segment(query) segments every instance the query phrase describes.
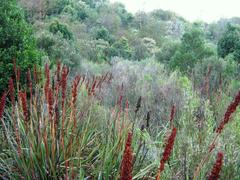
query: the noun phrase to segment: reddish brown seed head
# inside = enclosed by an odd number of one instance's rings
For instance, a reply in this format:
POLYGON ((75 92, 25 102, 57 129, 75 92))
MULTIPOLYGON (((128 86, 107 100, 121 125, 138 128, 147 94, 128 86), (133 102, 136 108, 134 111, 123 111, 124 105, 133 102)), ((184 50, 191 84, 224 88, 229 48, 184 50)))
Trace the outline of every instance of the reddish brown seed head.
POLYGON ((162 158, 160 162, 160 171, 161 173, 164 169, 164 165, 168 160, 171 154, 174 144, 177 132, 177 129, 175 128, 173 128, 170 136, 168 137, 166 145, 163 153, 162 158))
POLYGON ((220 172, 222 168, 223 160, 223 156, 224 156, 222 152, 218 152, 217 157, 217 159, 212 169, 210 174, 207 179, 210 180, 218 180, 220 177, 220 172))
POLYGON ((64 106, 64 102, 66 97, 66 93, 67 83, 68 69, 65 65, 62 70, 61 84, 62 90, 62 108, 64 106))
POLYGON ((132 180, 133 161, 133 156, 131 144, 132 144, 132 133, 128 133, 127 142, 126 140, 125 148, 122 161, 121 165, 120 178, 122 180, 132 180))
POLYGON ((15 94, 14 86, 14 82, 12 78, 10 78, 9 83, 9 90, 11 102, 13 107, 15 106, 15 95, 14 92, 15 94))
POLYGON ((76 103, 78 91, 78 86, 81 78, 79 77, 81 76, 76 76, 73 82, 72 89, 72 104, 74 105, 76 103))
POLYGON ((52 119, 53 115, 54 100, 53 90, 50 88, 49 87, 48 94, 48 108, 50 119, 52 119))
POLYGON ((216 130, 216 132, 220 134, 224 128, 225 125, 230 121, 231 117, 231 116, 236 110, 240 103, 240 90, 237 95, 235 97, 232 103, 228 106, 227 111, 226 111, 223 119, 220 123, 216 130))
POLYGON ((0 107, 0 119, 2 119, 4 111, 6 100, 7 94, 4 92, 1 98, 1 100, 0 104, 1 102, 0 107))
POLYGON ((50 85, 50 72, 49 65, 47 64, 45 64, 45 75, 46 81, 44 87, 45 97, 47 101, 48 98, 48 93, 50 85))
POLYGON ((23 113, 24 114, 24 118, 25 122, 28 122, 29 116, 28 115, 27 100, 27 93, 25 92, 19 92, 19 96, 21 100, 23 113))
POLYGON ((171 124, 173 120, 175 115, 176 109, 175 105, 173 105, 171 109, 170 120, 171 124))
POLYGON ((57 73, 56 71, 57 75, 57 82, 61 81, 60 80, 60 74, 61 68, 61 64, 58 60, 57 69, 57 73))

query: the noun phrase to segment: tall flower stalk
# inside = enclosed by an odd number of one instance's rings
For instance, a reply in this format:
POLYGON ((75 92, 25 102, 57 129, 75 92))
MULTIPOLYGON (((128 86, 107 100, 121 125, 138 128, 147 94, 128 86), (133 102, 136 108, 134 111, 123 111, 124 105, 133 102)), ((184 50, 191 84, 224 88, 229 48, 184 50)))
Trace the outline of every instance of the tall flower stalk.
POLYGON ((19 92, 19 96, 21 100, 22 109, 24 117, 25 122, 26 126, 29 119, 29 116, 27 102, 27 95, 26 91, 24 92, 19 92))
POLYGON ((223 119, 218 126, 216 130, 216 133, 220 134, 224 128, 224 127, 230 120, 232 115, 236 110, 240 103, 240 91, 239 91, 232 103, 228 106, 227 111, 226 111, 223 119))
POLYGON ((170 125, 172 129, 173 127, 173 122, 176 110, 176 108, 174 104, 171 109, 170 120, 170 125))
POLYGON ((64 129, 66 114, 65 102, 66 98, 66 93, 67 83, 68 69, 65 65, 62 70, 61 84, 62 92, 62 125, 61 134, 62 132, 61 136, 62 148, 64 148, 64 144, 65 144, 64 140, 65 132, 64 134, 65 129, 64 129))
POLYGON ((218 180, 220 177, 220 172, 222 167, 223 161, 223 156, 224 156, 222 152, 218 152, 217 157, 217 159, 208 177, 206 178, 209 180, 218 180))
POLYGON ((132 146, 132 133, 129 132, 128 135, 123 156, 121 165, 120 178, 122 180, 132 180, 133 161, 133 154, 131 144, 132 146))
POLYGON ((7 94, 4 92, 1 98, 0 111, 0 120, 4 121, 2 119, 4 111, 6 100, 7 94))
POLYGON ((170 136, 168 137, 164 151, 162 155, 162 159, 160 161, 160 165, 159 169, 157 173, 156 180, 160 180, 160 177, 161 173, 164 169, 165 164, 168 160, 171 154, 174 144, 177 132, 177 129, 175 128, 173 128, 170 136))
POLYGON ((239 91, 232 102, 231 102, 226 111, 224 115, 224 117, 216 129, 216 134, 208 148, 208 152, 206 154, 202 159, 200 163, 198 165, 195 171, 194 170, 193 180, 196 180, 201 170, 204 165, 208 160, 215 147, 215 144, 218 138, 222 132, 225 126, 231 119, 233 114, 236 110, 240 103, 240 91, 239 91))

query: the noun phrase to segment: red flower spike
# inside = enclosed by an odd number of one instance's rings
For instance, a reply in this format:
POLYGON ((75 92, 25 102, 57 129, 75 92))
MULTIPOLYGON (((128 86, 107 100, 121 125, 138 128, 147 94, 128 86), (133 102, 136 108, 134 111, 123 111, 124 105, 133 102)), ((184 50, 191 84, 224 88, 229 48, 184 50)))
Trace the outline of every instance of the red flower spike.
POLYGON ((67 82, 68 70, 66 66, 64 66, 62 72, 61 86, 62 88, 62 107, 64 107, 64 104, 66 96, 66 92, 67 82))
POLYGON ((171 110, 170 119, 170 124, 173 125, 173 120, 175 115, 176 109, 175 105, 173 105, 171 110))
POLYGON ((223 161, 223 154, 222 152, 218 152, 217 157, 217 159, 214 165, 210 174, 207 179, 210 180, 218 180, 220 177, 220 172, 222 167, 223 161))
POLYGON ((13 108, 15 105, 15 99, 14 90, 15 92, 14 87, 14 82, 12 78, 10 78, 9 83, 9 89, 10 97, 12 105, 13 108))
POLYGON ((26 92, 19 92, 19 96, 21 100, 23 113, 24 114, 24 118, 25 122, 27 122, 29 118, 28 114, 27 103, 27 96, 26 92))
POLYGON ((0 107, 0 119, 2 119, 4 111, 6 100, 7 94, 4 92, 1 98, 1 100, 0 104, 1 102, 0 107))
POLYGON ((79 77, 81 76, 76 76, 73 83, 72 88, 72 104, 75 105, 77 98, 78 90, 78 86, 81 78, 79 77))
POLYGON ((127 142, 126 140, 125 148, 122 161, 121 164, 120 179, 123 180, 132 180, 133 161, 133 155, 131 146, 132 142, 132 133, 128 133, 127 142))
POLYGON ((240 91, 239 91, 232 103, 228 106, 227 111, 226 111, 223 119, 220 123, 216 130, 217 131, 215 132, 220 134, 224 128, 225 125, 230 121, 231 117, 231 115, 235 112, 237 108, 240 103, 240 91))
POLYGON ((211 153, 214 149, 216 146, 214 143, 212 143, 209 148, 209 153, 211 153))
POLYGON ((48 99, 48 94, 50 83, 50 72, 49 65, 47 64, 45 64, 45 76, 46 80, 44 88, 45 96, 46 99, 48 99))
POLYGON ((159 170, 157 174, 156 179, 157 180, 160 178, 160 173, 164 170, 164 166, 165 164, 168 160, 172 151, 174 145, 175 137, 176 139, 177 129, 175 128, 173 128, 170 136, 169 136, 164 150, 161 161, 160 160, 160 165, 159 170))
POLYGON ((48 109, 50 120, 52 120, 53 114, 54 100, 53 90, 50 88, 49 87, 48 96, 48 109))
POLYGON ((97 82, 97 81, 96 79, 93 83, 91 91, 94 96, 95 94, 95 90, 97 82))
POLYGON ((60 80, 60 74, 61 68, 61 64, 62 63, 58 62, 57 67, 57 82, 61 81, 60 80))

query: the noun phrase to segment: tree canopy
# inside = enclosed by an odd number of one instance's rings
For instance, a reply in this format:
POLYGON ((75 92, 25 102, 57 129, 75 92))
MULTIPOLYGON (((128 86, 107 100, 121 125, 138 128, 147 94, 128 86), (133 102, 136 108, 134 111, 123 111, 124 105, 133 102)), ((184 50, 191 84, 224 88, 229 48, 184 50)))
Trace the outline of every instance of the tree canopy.
POLYGON ((170 64, 173 69, 177 68, 183 72, 190 72, 196 63, 209 56, 213 54, 206 46, 205 43, 203 33, 198 27, 193 27, 183 35, 179 49, 177 50, 171 59, 171 60, 170 64))
POLYGON ((218 52, 219 56, 224 58, 225 57, 230 54, 233 54, 235 60, 239 62, 240 62, 240 26, 239 26, 228 24, 227 28, 221 39, 219 40, 218 45, 218 52))
POLYGON ((24 15, 21 9, 17 5, 16 0, 9 0, 7 1, 0 1, 0 20, 1 24, 0 29, 0 92, 2 92, 6 87, 9 79, 7 77, 13 76, 13 59, 16 59, 16 63, 20 66, 22 72, 25 72, 28 68, 33 66, 33 64, 38 64, 40 60, 40 54, 36 46, 35 40, 33 36, 31 27, 27 23, 24 18, 24 15))

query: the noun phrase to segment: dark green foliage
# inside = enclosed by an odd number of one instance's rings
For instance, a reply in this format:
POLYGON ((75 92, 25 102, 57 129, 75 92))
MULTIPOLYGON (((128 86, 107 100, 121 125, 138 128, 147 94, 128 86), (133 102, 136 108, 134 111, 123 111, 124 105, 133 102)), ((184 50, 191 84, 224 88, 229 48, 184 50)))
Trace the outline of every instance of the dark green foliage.
POLYGON ((80 49, 82 53, 81 55, 85 58, 87 58, 91 61, 99 63, 102 62, 109 60, 109 44, 108 42, 103 40, 104 39, 98 39, 100 40, 96 40, 90 41, 84 44, 85 45, 80 47, 82 48, 80 49))
POLYGON ((66 6, 70 3, 70 0, 46 0, 47 14, 48 16, 52 15, 56 15, 61 13, 66 6))
POLYGON ((144 42, 140 39, 135 39, 137 40, 134 40, 132 44, 133 44, 133 58, 136 60, 140 60, 145 59, 150 56, 146 46, 145 46, 144 42))
POLYGON ((219 56, 225 58, 223 57, 227 56, 227 55, 232 53, 236 61, 240 62, 240 26, 236 26, 229 24, 226 31, 223 35, 221 39, 219 40, 218 45, 218 52, 219 56))
POLYGON ((159 9, 160 10, 156 10, 151 13, 153 17, 158 18, 156 19, 160 19, 164 21, 168 21, 171 20, 177 16, 172 12, 170 11, 166 11, 159 9))
POLYGON ((33 38, 31 29, 24 19, 23 13, 17 5, 16 0, 10 0, 6 1, 0 1, 0 60, 0 94, 6 87, 10 76, 13 76, 13 66, 12 62, 15 57, 17 63, 20 67, 22 72, 26 72, 29 66, 31 68, 34 64, 38 64, 40 60, 40 54, 36 47, 35 39, 33 38))
POLYGON ((63 36, 63 38, 67 39, 71 39, 73 38, 73 34, 68 30, 67 25, 62 24, 57 21, 54 21, 49 27, 49 31, 53 33, 54 34, 58 33, 59 31, 63 36))
POLYGON ((106 1, 107 0, 81 0, 90 6, 91 8, 95 8, 99 6, 104 4, 106 1))
POLYGON ((47 32, 42 33, 37 39, 37 43, 38 47, 42 49, 46 54, 51 62, 57 62, 54 60, 62 60, 60 61, 72 68, 79 68, 80 62, 79 52, 76 48, 75 44, 71 41, 62 37, 62 35, 58 33, 57 34, 53 34, 47 31, 47 32))
POLYGON ((132 54, 132 50, 130 46, 129 45, 128 39, 124 38, 126 37, 122 37, 112 45, 110 51, 110 55, 111 57, 116 56, 122 57, 127 59, 131 58, 132 54))
POLYGON ((44 50, 47 54, 51 55, 52 51, 52 49, 51 49, 56 43, 53 37, 48 35, 44 35, 40 36, 37 40, 37 45, 40 49, 44 50))
POLYGON ((116 12, 119 16, 121 19, 122 24, 123 26, 127 26, 132 23, 133 19, 134 19, 133 15, 126 10, 124 5, 120 3, 115 3, 114 6, 114 8, 116 12))
POLYGON ((101 27, 97 29, 94 35, 97 40, 100 39, 104 39, 102 40, 109 41, 110 39, 110 34, 108 30, 104 27, 101 27))
POLYGON ((196 64, 194 68, 194 79, 195 87, 201 88, 202 87, 208 73, 209 69, 210 68, 211 68, 211 72, 209 75, 209 84, 210 92, 212 92, 213 97, 213 93, 218 91, 219 89, 223 90, 223 88, 228 87, 229 89, 229 85, 234 78, 238 77, 237 66, 235 61, 229 57, 225 59, 220 58, 220 60, 217 56, 213 56, 205 59, 204 58, 202 62, 196 64))
POLYGON ((171 60, 170 64, 173 69, 177 68, 181 71, 186 73, 190 73, 191 70, 197 62, 201 61, 203 58, 208 57, 213 54, 213 52, 205 46, 204 38, 203 33, 198 27, 193 27, 192 29, 184 34, 182 38, 182 41, 179 48, 175 53, 171 60))
POLYGON ((89 15, 90 11, 89 6, 84 3, 80 1, 79 2, 71 6, 74 8, 74 16, 75 16, 77 20, 81 21, 84 20, 89 17, 89 15))
POLYGON ((177 50, 178 50, 180 43, 181 42, 177 42, 172 40, 166 40, 162 46, 159 52, 156 54, 156 58, 157 60, 166 64, 169 64, 171 59, 177 50))

